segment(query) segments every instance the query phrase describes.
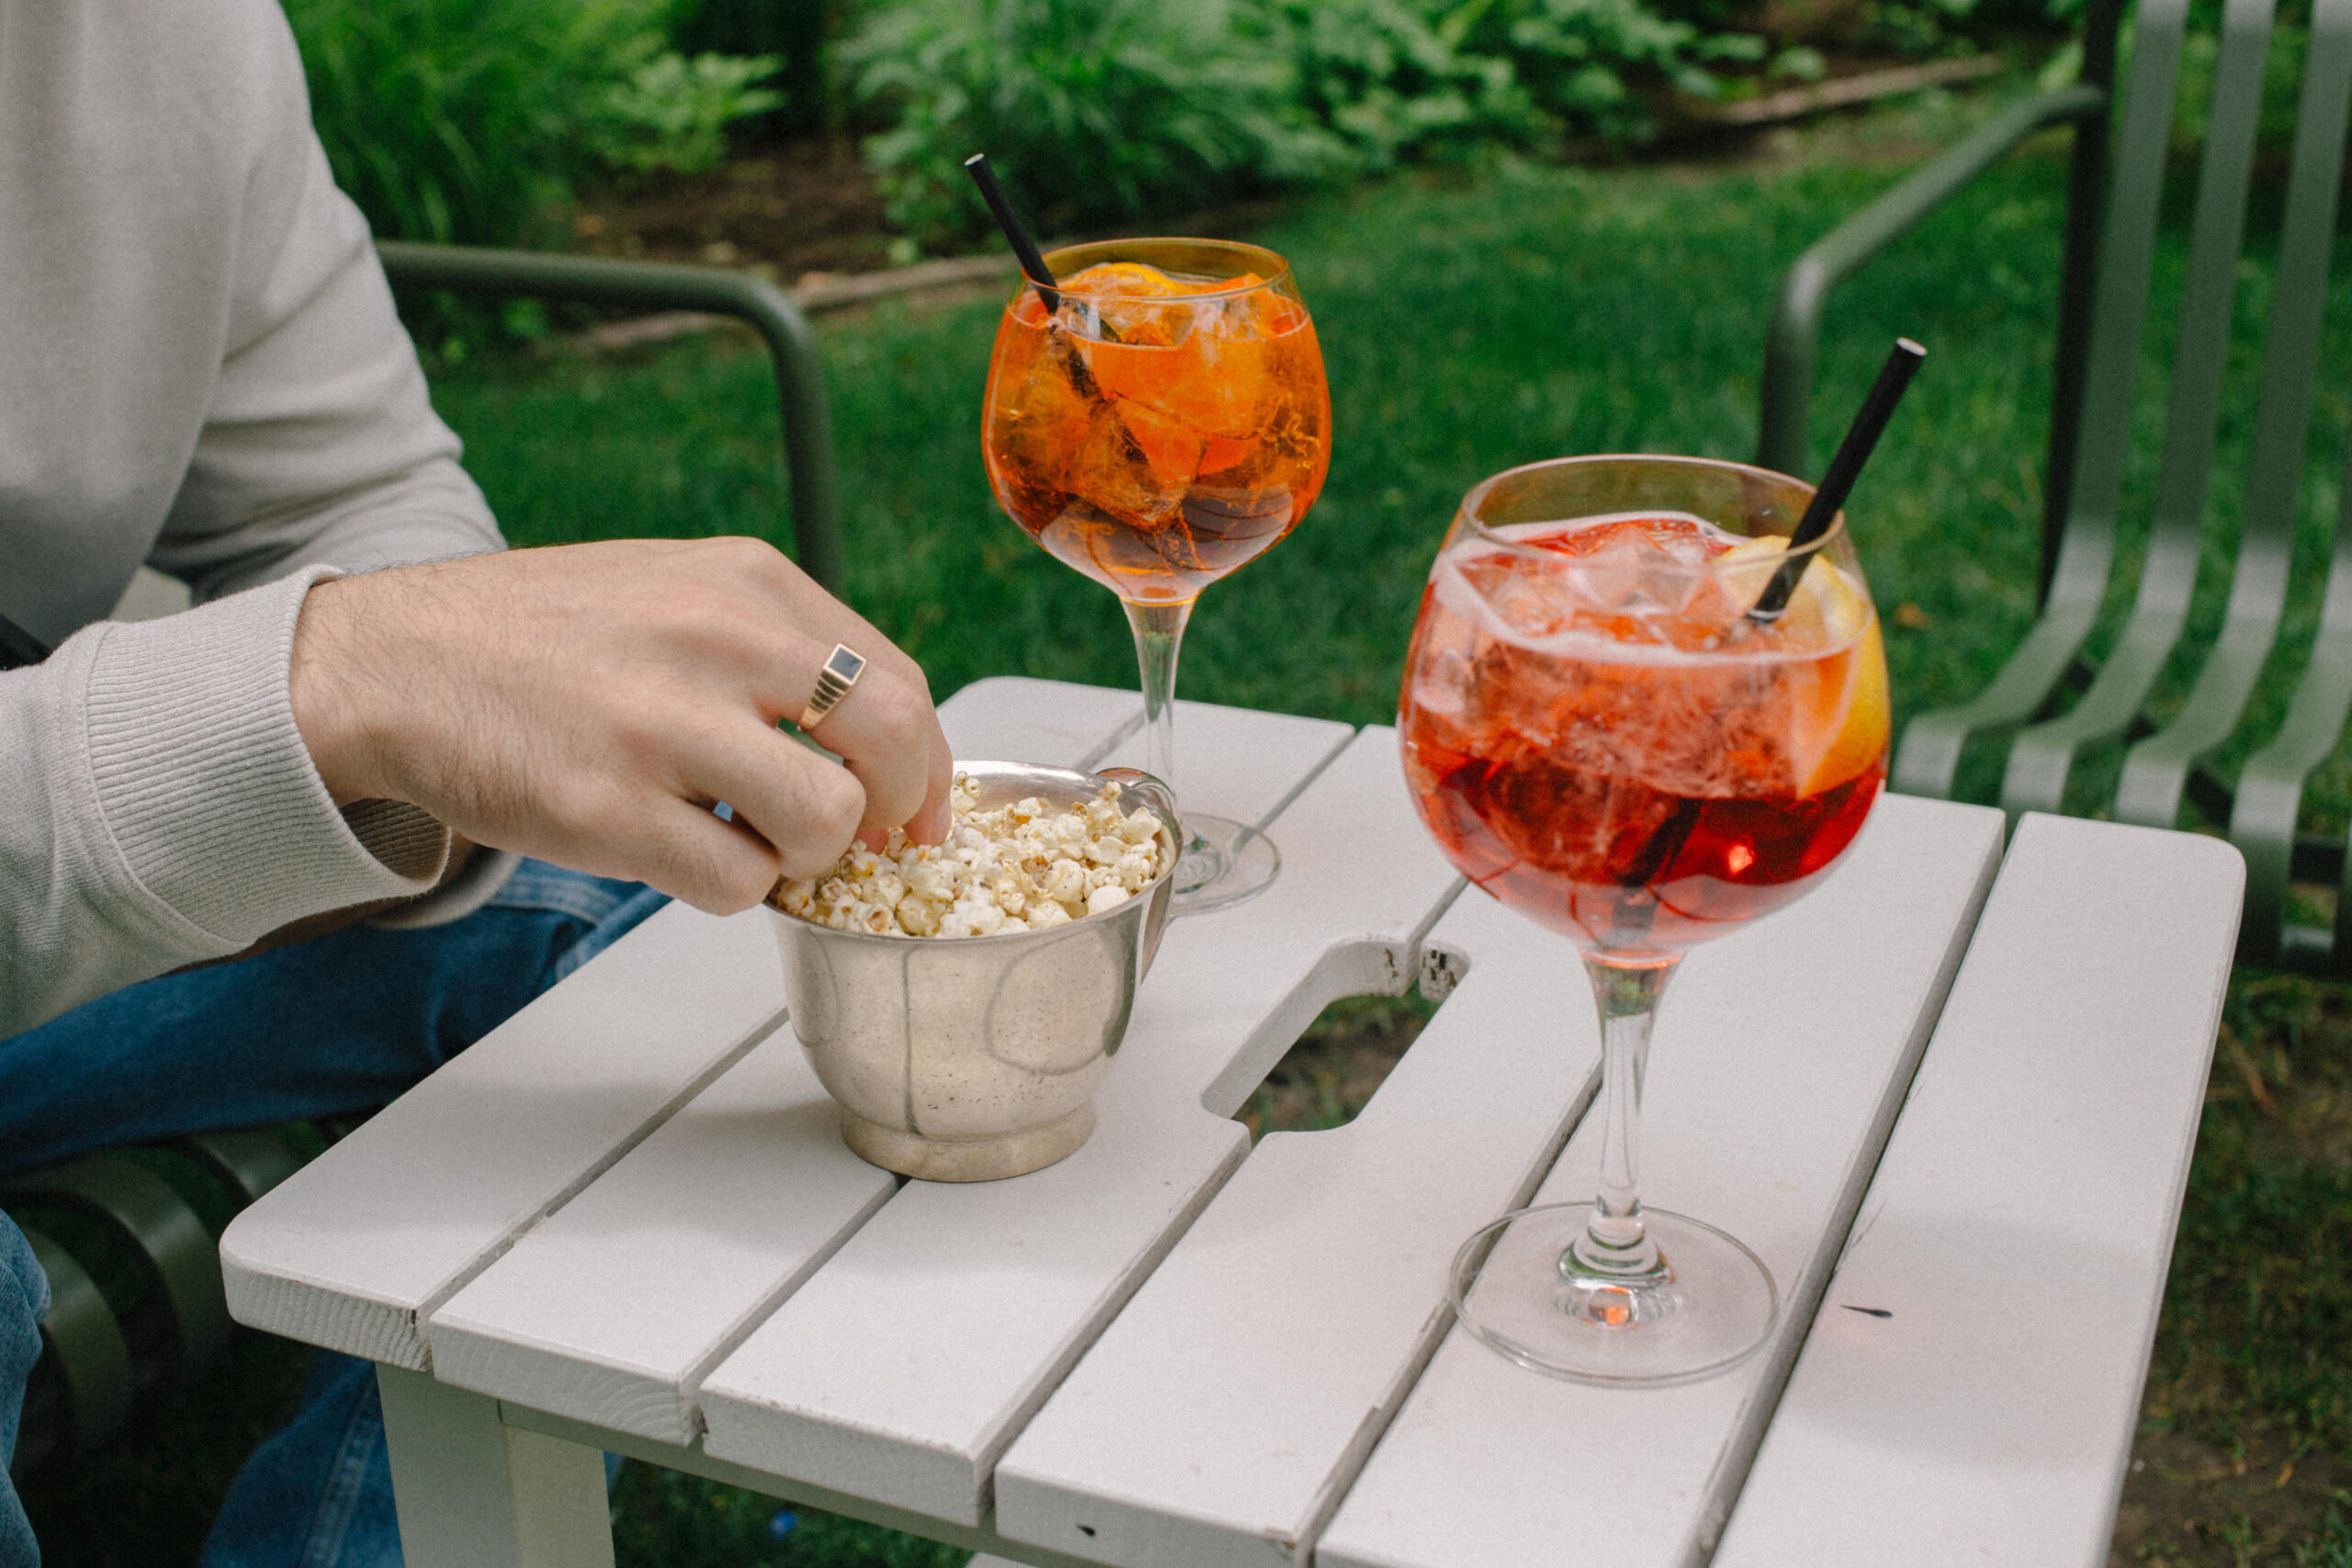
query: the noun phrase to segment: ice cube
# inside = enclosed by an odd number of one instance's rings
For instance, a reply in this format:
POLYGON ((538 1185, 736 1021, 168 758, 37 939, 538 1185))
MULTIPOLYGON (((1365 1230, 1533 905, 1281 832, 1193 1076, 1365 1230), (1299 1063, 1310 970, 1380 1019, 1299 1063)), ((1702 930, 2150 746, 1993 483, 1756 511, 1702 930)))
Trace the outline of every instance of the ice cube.
POLYGON ((1010 361, 999 369, 1001 383, 1013 389, 991 402, 988 449, 1011 474, 1016 484, 1057 489, 1102 405, 1076 384, 1085 370, 1066 338, 1050 342, 1018 366, 1010 361))
POLYGON ((1653 540, 1627 535, 1582 558, 1575 577, 1576 586, 1588 606, 1605 614, 1649 617, 1676 615, 1689 605, 1706 574, 1653 540))
POLYGON ((1467 712, 1474 665, 1464 649, 1450 646, 1423 655, 1415 664, 1412 703, 1425 710, 1458 720, 1467 712))
POLYGON ((1148 529, 1162 526, 1174 517, 1193 475, 1187 473, 1172 480, 1159 476, 1117 406, 1099 410, 1069 465, 1066 484, 1070 495, 1112 517, 1148 529))
POLYGON ((1205 439, 1194 431, 1148 406, 1132 402, 1114 404, 1116 413, 1156 479, 1163 486, 1180 491, 1192 485, 1202 466, 1205 439))

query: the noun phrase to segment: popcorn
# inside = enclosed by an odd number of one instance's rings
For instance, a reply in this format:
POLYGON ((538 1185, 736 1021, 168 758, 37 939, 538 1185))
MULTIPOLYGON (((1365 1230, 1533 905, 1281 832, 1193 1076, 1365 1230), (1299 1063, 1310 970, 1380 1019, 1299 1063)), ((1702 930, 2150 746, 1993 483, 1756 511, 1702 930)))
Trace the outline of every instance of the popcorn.
POLYGON ((894 829, 881 852, 856 846, 820 878, 780 880, 766 901, 787 915, 836 930, 883 935, 962 937, 1048 929, 1123 905, 1157 877, 1170 853, 1159 819, 1148 811, 1121 812, 1116 786, 1106 783, 1093 800, 1057 809, 1033 796, 987 812, 976 810, 978 792, 967 774, 956 774, 952 797, 955 822, 944 844, 916 845, 894 829))

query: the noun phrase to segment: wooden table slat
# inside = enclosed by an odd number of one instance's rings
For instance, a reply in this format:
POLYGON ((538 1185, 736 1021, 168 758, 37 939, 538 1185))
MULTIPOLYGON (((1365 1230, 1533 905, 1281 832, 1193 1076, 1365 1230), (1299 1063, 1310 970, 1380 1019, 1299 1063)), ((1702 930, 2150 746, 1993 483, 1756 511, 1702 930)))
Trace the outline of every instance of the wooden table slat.
POLYGON ((2024 818, 1924 1065, 1714 1561, 1716 1568, 1787 1564, 2105 1563, 2196 1133, 2235 936, 2244 866, 2233 848, 2210 838, 2029 814, 2024 818))
MULTIPOLYGON (((1552 1380, 1509 1362, 1456 1327, 1446 1338, 1313 1551, 1317 1568, 1513 1568, 1559 1558, 1562 1542, 1606 1542, 1612 1568, 1702 1562, 1747 1468, 1950 985, 1999 858, 2001 816, 1989 810, 1889 795, 1838 871, 1789 909, 1692 953, 1666 995, 1645 1081, 1642 1183, 1645 1204, 1698 1216, 1747 1243, 1773 1272, 1786 1305, 1781 1330, 1753 1359, 1713 1380, 1670 1389, 1611 1389, 1552 1380), (1495 1506, 1465 1510, 1470 1496, 1497 1500, 1495 1506)), ((1588 1116, 1536 1197, 1540 1202, 1585 1201, 1595 1187, 1600 1119, 1588 1116)))
MULTIPOLYGON (((1325 720, 1310 720, 1272 713, 1181 702, 1176 705, 1174 748, 1180 804, 1253 825, 1268 824, 1355 736, 1353 727, 1325 720)), ((1095 765, 1148 769, 1142 734, 1124 736, 1095 765)))
POLYGON ((513 1236, 563 1202, 778 1023, 784 1001, 772 934, 757 920, 718 919, 675 903, 661 910, 576 975, 542 996, 237 1217, 221 1239, 221 1255, 232 1315, 252 1326, 418 1371, 431 1367, 419 1320, 499 1254, 513 1236))
MULTIPOLYGON (((535 1228, 433 1315, 426 1333, 443 1382, 676 1444, 691 1441, 700 1427, 695 1399, 700 1376, 897 1190, 897 1179, 854 1156, 841 1140, 837 1111, 787 1028, 764 1042, 558 1213, 535 1228)), ((943 707, 943 721, 959 755, 1076 764, 1101 752, 1133 725, 1140 703, 1128 694, 1024 679, 996 679, 969 685, 943 707)), ((773 938, 750 961, 782 992, 773 938)), ((738 918, 767 933, 777 916, 757 909, 738 918)))
MULTIPOLYGON (((576 1418, 683 1445, 696 1436, 694 1388, 702 1370, 800 1282, 899 1186, 895 1178, 855 1156, 841 1140, 838 1111, 787 1028, 776 1032, 563 1209, 537 1226, 433 1315, 426 1328, 439 1380, 576 1418)), ((780 917, 758 910, 745 918, 763 923, 780 917)))
POLYGON ((1007 1537, 1135 1568, 1192 1568, 1206 1563, 1288 1568, 1405 1393, 1442 1325, 1444 1261, 1467 1233, 1535 1187, 1596 1082, 1600 1042, 1588 987, 1559 940, 1476 893, 1464 897, 1431 935, 1468 957, 1468 973, 1355 1122, 1329 1132, 1268 1134, 1007 1453, 997 1472, 997 1529, 1007 1537))
MULTIPOLYGON (((1389 731, 1368 731, 1326 767, 1320 761, 1325 731, 1300 730, 1292 776, 1317 776, 1273 826, 1285 865, 1273 887, 1250 904, 1173 922, 1138 1001, 1126 1043, 1098 1099, 1099 1125, 1090 1144, 1063 1163, 1014 1181, 958 1187, 910 1184, 704 1382, 702 1403, 712 1456, 968 1525, 986 1515, 995 1457, 1246 1150, 1246 1134, 1219 1112, 1239 1102, 1232 1086, 1261 1076, 1325 1004, 1344 995, 1402 990, 1415 970, 1414 939, 1456 884, 1411 815, 1389 731)), ((1248 766, 1217 739, 1216 708, 1188 713, 1184 741, 1205 764, 1202 803, 1244 818, 1274 807, 1290 789, 1263 761, 1272 749, 1261 715, 1235 727, 1253 750, 1248 766)))
POLYGON ((1102 756, 1140 725, 1142 702, 1136 689, 1118 690, 1022 677, 991 677, 967 684, 939 708, 942 723, 955 755, 963 759, 1020 761, 1083 768, 1098 766, 1102 756))

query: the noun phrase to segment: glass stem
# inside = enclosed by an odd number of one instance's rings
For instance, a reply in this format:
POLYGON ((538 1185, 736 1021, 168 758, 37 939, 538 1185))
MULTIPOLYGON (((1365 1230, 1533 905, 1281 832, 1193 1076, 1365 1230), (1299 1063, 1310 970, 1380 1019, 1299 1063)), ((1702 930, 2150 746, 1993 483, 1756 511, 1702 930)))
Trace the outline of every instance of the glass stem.
POLYGON ((1584 960, 1594 990, 1603 1038, 1602 1145, 1599 1190, 1585 1235, 1573 1243, 1562 1261, 1563 1271, 1634 1280, 1662 1276, 1667 1269, 1643 1224, 1638 1188, 1640 1111, 1643 1081, 1657 1006, 1679 958, 1634 964, 1612 961, 1601 954, 1587 953, 1584 960))
POLYGON ((1176 603, 1122 601, 1134 636, 1141 676, 1146 746, 1146 770, 1167 785, 1182 811, 1182 793, 1177 782, 1174 761, 1173 705, 1181 642, 1195 601, 1188 599, 1176 603))

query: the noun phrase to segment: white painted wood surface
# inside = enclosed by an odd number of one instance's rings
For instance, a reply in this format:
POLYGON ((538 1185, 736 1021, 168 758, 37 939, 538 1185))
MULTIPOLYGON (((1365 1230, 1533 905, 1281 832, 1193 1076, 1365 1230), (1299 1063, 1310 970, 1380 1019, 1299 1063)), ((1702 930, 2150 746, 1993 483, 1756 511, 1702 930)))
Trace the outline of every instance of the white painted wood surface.
MULTIPOLYGON (((1137 1568, 1305 1564, 1315 1538, 1444 1329, 1445 1266, 1475 1226, 1525 1201, 1590 1088, 1600 1049, 1589 990, 1571 946, 1478 896, 1467 896, 1429 938, 1467 956, 1467 976, 1355 1124, 1265 1140, 1008 1453, 997 1472, 997 1527, 1009 1538, 1137 1568)), ((1999 814, 1888 799, 1840 872, 1786 913, 1693 956, 1668 992, 1650 1073, 1655 1094, 1645 1184, 1669 1208, 1692 1185, 1670 1152, 1679 1139, 1713 1140, 1707 1127, 1677 1125, 1676 1077, 1724 1089, 1729 1120, 1772 1119, 1767 1164, 1726 1168, 1733 1179, 1782 1186, 1769 1207, 1814 1198, 1804 1224, 1832 1224, 1853 1165, 1866 1171, 1945 988, 1999 850, 1999 814), (1803 1057, 1805 1078, 1758 1108, 1747 1081, 1777 1055, 1803 1057), (1835 1002, 1755 1019, 1754 997, 1811 997, 1835 984, 1835 1002), (1700 1031, 1718 1038, 1697 1068, 1674 1065, 1700 1031), (1855 931, 1874 932, 1872 963, 1852 964, 1855 931)), ((1690 1436, 1712 1453, 1726 1442, 1738 1404, 1689 1410, 1690 1436)), ((1590 1195, 1593 1151, 1581 1137, 1555 1185, 1590 1195)), ((1462 1490, 1429 1520, 1446 1540, 1464 1529, 1462 1490)), ((1557 1388, 1476 1349, 1517 1381, 1557 1388)), ((1810 1235, 1797 1260, 1836 1244, 1810 1235)))
POLYGON ((404 1568, 613 1568, 603 1456, 598 1450, 503 1424, 497 1402, 440 1384, 431 1375, 380 1366, 379 1382, 404 1568))
POLYGON ((771 933, 756 919, 720 919, 673 903, 452 1061, 236 1218, 220 1248, 231 1313, 239 1322, 367 1359, 420 1371, 430 1366, 420 1321, 545 1213, 558 1207, 779 1022, 784 996, 771 933))
MULTIPOLYGON (((840 1140, 837 1111, 786 1027, 769 1037, 555 1215, 539 1224, 432 1314, 426 1332, 436 1374, 447 1382, 589 1422, 682 1445, 700 1431, 700 1378, 897 1190, 897 1179, 858 1159, 840 1140)), ((948 704, 943 716, 957 755, 1078 763, 1100 753, 1134 724, 1140 704, 1130 694, 1014 678, 977 682, 948 704)), ((767 976, 777 973, 766 913, 753 911, 741 921, 759 928, 765 950, 750 958, 767 976)))
MULTIPOLYGON (((995 1457, 1246 1151, 1247 1134, 1227 1116, 1324 1005, 1344 995, 1402 990, 1413 973, 1418 934, 1457 885, 1412 815, 1389 730, 1359 736, 1272 824, 1284 871, 1266 895, 1229 910, 1173 922, 1139 998, 1124 1051, 1098 1098, 1098 1127, 1089 1145, 1057 1166, 1014 1181, 956 1187, 910 1183, 704 1382, 705 1450, 715 1457, 967 1525, 985 1517, 995 1457)), ((1311 746, 1277 766, 1273 736, 1251 722, 1248 757, 1216 743, 1214 708, 1188 716, 1188 742, 1227 761, 1187 787, 1193 802, 1247 821, 1263 817, 1320 761, 1311 746)))
POLYGON ((682 1444, 696 1436, 699 1376, 897 1190, 897 1179, 854 1156, 841 1139, 838 1112, 787 1027, 777 1031, 563 1209, 540 1224, 433 1315, 426 1331, 439 1379, 596 1424, 682 1444))
MULTIPOLYGON (((453 1380, 387 1384, 387 1405, 476 1428, 492 1393, 512 1404, 496 1462, 506 1505, 447 1463, 401 1461, 405 1494, 455 1486, 442 1521, 549 1507, 539 1526, 450 1526, 568 1543, 592 1515, 574 1458, 594 1440, 920 1528, 1005 1554, 1118 1564, 1500 1565, 1558 1560, 1563 1541, 1610 1540, 1616 1563, 1691 1562, 1738 1495, 1726 1565, 1832 1558, 1817 1496, 1872 1442, 1869 1487, 2006 1488, 2010 1470, 1901 1445, 1908 1415, 1856 1405, 1889 1384, 1886 1323, 1839 1312, 1843 1293, 1973 1261, 1941 1251, 1941 1173, 2057 1160, 2043 1179, 2096 1198, 2047 1215, 2105 1238, 2096 1266, 2044 1281, 2110 1326, 2090 1371, 2115 1435, 2019 1513, 2050 1528, 2002 1538, 2003 1555, 2039 1559, 2048 1540, 2103 1539, 2177 1207, 2237 897, 2211 845, 2154 833, 2115 870, 2103 825, 2029 821, 1978 948, 1991 990, 2062 996, 2026 1032, 1986 1002, 1923 1077, 1832 1297, 1745 1495, 1738 1489, 1937 1005, 1998 839, 1994 813, 1890 797, 1845 871, 1795 909, 1695 955, 1669 994, 1650 1074, 1645 1197, 1724 1224, 1763 1253, 1799 1310, 1775 1357, 1695 1388, 1626 1394, 1552 1382, 1503 1362, 1431 1314, 1454 1243, 1531 1179, 1589 1084, 1595 1044, 1589 998, 1566 949, 1475 897, 1439 921, 1457 886, 1405 799, 1390 733, 1183 705, 1178 750, 1191 805, 1272 825, 1286 871, 1263 899, 1171 926, 1085 1151, 1037 1176, 969 1188, 894 1183, 843 1156, 787 1029, 765 915, 729 921, 668 909, 241 1217, 223 1245, 233 1305, 244 1322, 453 1380), (1228 1114, 1329 999, 1406 986, 1428 943, 1470 960, 1470 977, 1361 1119, 1337 1133, 1272 1136, 1252 1155, 1228 1114), (2173 1040, 2150 1083, 2139 1037, 2173 1040), (2120 1158, 2121 1126, 2165 1131, 2120 1158), (2055 1084, 2025 1075, 2063 1056, 2055 1084)), ((1136 760, 1133 694, 1005 679, 967 687, 942 713, 958 752, 1091 764, 1136 760)), ((1874 1561, 1936 1560, 1933 1510, 1876 1504, 1874 1561)), ((1596 1150, 1579 1129, 1538 1198, 1585 1197, 1596 1150)), ((1956 1343, 2001 1326, 1992 1311, 1912 1320, 1956 1343)), ((2047 1370, 2000 1382, 2001 1400, 2049 1387, 2047 1370)))
MULTIPOLYGON (((721 919, 673 904, 417 1087, 232 1224, 221 1245, 230 1306, 239 1322, 385 1363, 424 1371, 432 1365, 421 1323, 516 1238, 611 1164, 782 1021, 785 995, 764 913, 721 919)), ((973 683, 942 708, 952 744, 964 753, 1080 764, 1106 750, 1139 717, 1139 697, 1103 689, 1003 677, 973 683)), ((642 1410, 643 1386, 621 1393, 585 1369, 572 1406, 621 1399, 642 1410)), ((670 1365, 667 1344, 637 1347, 639 1367, 670 1365)), ((630 1362, 607 1344, 599 1352, 630 1362)))
POLYGON ((1135 1568, 1292 1563, 1322 1523, 1443 1329, 1444 1262, 1471 1231, 1533 1189, 1594 1086, 1600 1041, 1588 984, 1566 943, 1474 893, 1442 920, 1432 937, 1468 955, 1468 975, 1357 1119, 1340 1130, 1268 1135, 1012 1446, 996 1471, 997 1529, 1007 1537, 1135 1568))
POLYGON ((2214 839, 2030 814, 2024 818, 1922 1069, 1715 1559, 1715 1568, 1774 1568, 1781 1564, 2104 1563, 2207 1081, 2241 897, 2244 866, 2233 848, 2214 839))
MULTIPOLYGON (((1781 1331, 1753 1360, 1707 1382, 1661 1390, 1613 1390, 1550 1380, 1507 1362, 1456 1327, 1437 1352, 1314 1550, 1318 1568, 1510 1568, 1562 1559, 1566 1542, 1605 1543, 1612 1568, 1702 1562, 1769 1416, 1940 1005, 1999 854, 2001 818, 1991 810, 1888 796, 1838 872, 1801 903, 1691 954, 1666 995, 1645 1078, 1642 1185, 1645 1203, 1714 1223, 1748 1244, 1775 1275, 1786 1308, 1781 1331)), ((1586 1118, 1535 1200, 1544 1203, 1589 1198, 1599 1156, 1599 1118, 1586 1118)))
POLYGON ((1097 767, 1103 753, 1141 724, 1141 700, 1136 689, 1117 690, 1020 677, 993 677, 967 684, 940 707, 941 719, 954 753, 959 758, 1028 762, 1082 768, 1097 767))

